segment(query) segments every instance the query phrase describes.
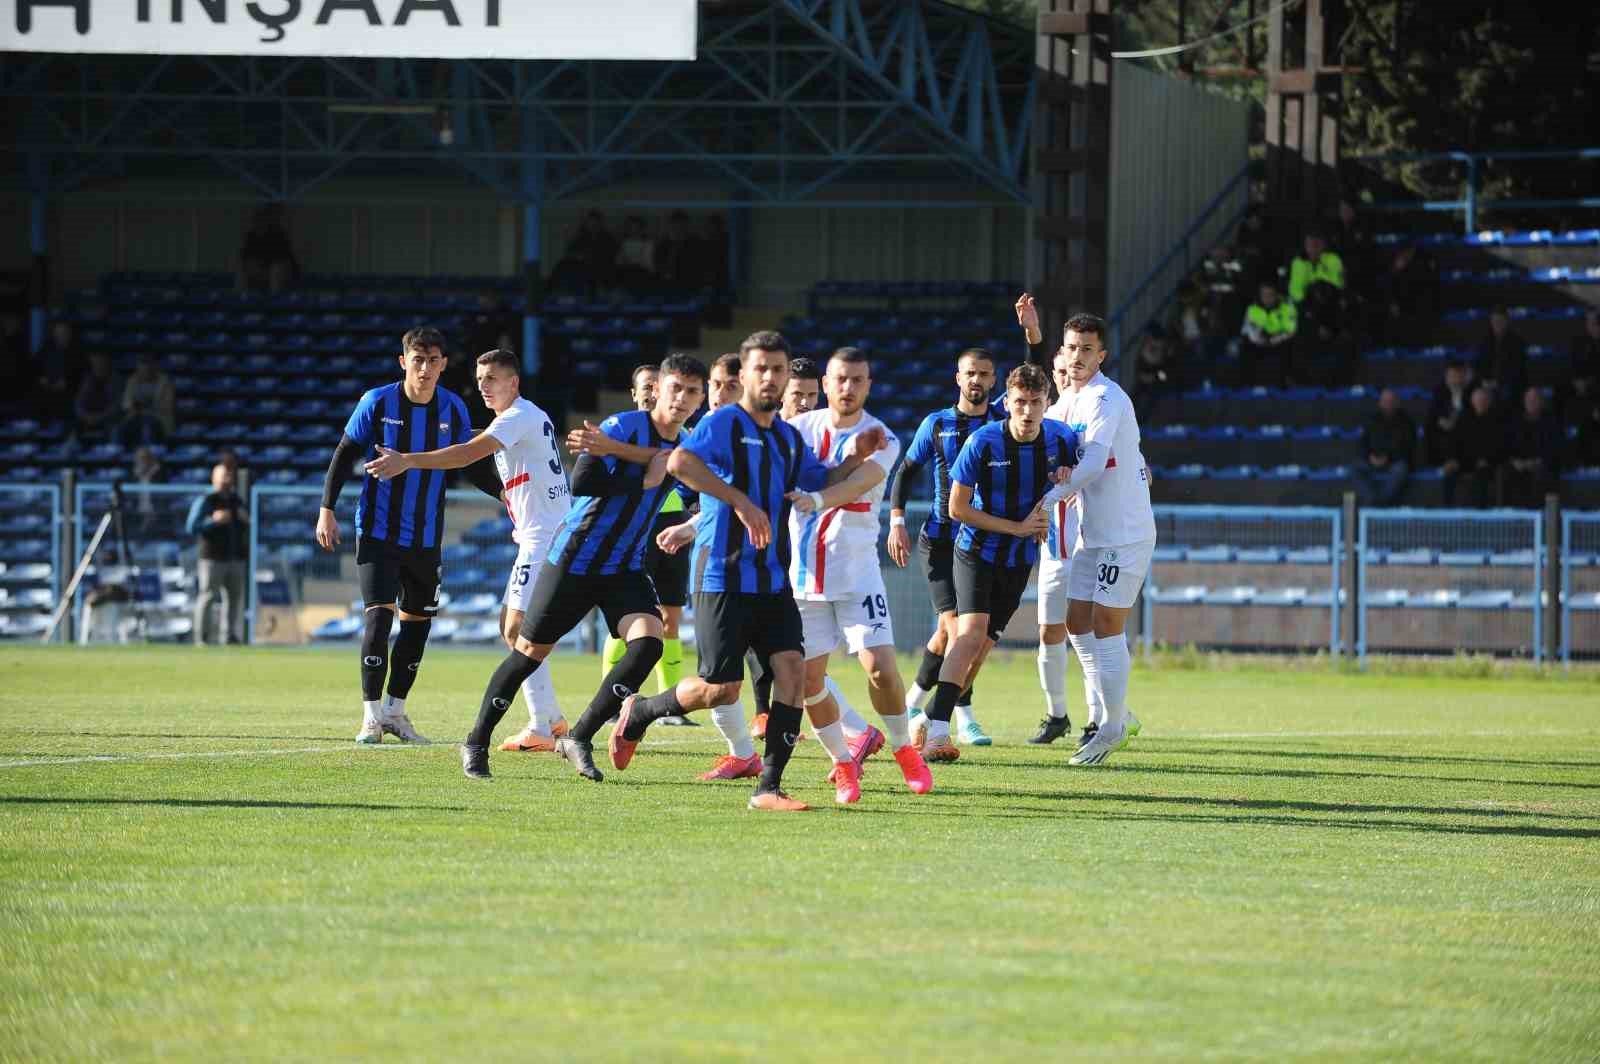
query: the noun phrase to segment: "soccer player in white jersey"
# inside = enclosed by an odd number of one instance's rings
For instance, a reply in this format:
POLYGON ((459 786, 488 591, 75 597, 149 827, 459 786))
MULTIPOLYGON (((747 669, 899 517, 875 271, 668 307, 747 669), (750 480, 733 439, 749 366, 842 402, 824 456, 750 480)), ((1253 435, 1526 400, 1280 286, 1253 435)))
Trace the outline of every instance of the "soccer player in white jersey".
POLYGON ((1081 509, 1078 541, 1070 559, 1067 630, 1095 698, 1105 717, 1068 763, 1075 765, 1097 765, 1138 731, 1138 722, 1126 709, 1131 659, 1125 634, 1126 621, 1147 575, 1156 541, 1156 529, 1150 500, 1148 471, 1141 451, 1139 429, 1130 397, 1101 371, 1105 356, 1106 323, 1095 315, 1079 313, 1066 320, 1061 351, 1074 392, 1065 420, 1080 436, 1079 460, 1064 490, 1076 494, 1081 509))
MULTIPOLYGON (((1071 730, 1066 701, 1067 643, 1067 612, 1070 559, 1079 532, 1079 513, 1076 498, 1055 500, 1049 509, 1050 529, 1039 556, 1037 604, 1040 640, 1038 660, 1039 681, 1046 700, 1046 713, 1036 733, 1027 741, 1032 744, 1050 744, 1071 730)), ((1056 349, 1051 358, 1051 374, 1058 398, 1047 410, 1044 417, 1064 422, 1076 394, 1065 349, 1056 349)), ((1044 346, 1036 304, 1031 294, 1023 293, 1014 308, 1031 352, 1044 346)), ((1090 720, 1085 729, 1085 743, 1098 723, 1096 702, 1085 674, 1085 699, 1090 720)))
MULTIPOLYGON (((509 648, 514 646, 536 577, 556 530, 572 504, 567 478, 556 445, 556 431, 546 412, 520 395, 520 364, 514 352, 498 348, 477 356, 476 381, 485 405, 497 415, 486 429, 467 443, 429 453, 403 454, 379 447, 380 456, 365 468, 373 475, 388 477, 411 468, 460 468, 491 454, 503 487, 503 497, 513 524, 513 539, 519 551, 510 573, 500 615, 500 631, 509 648)), ((536 671, 521 684, 530 715, 528 727, 502 744, 505 751, 553 751, 555 739, 567 730, 547 668, 536 671)))
POLYGON ((841 482, 817 492, 794 493, 790 524, 791 543, 790 578, 803 625, 805 668, 804 700, 815 734, 832 758, 837 803, 846 805, 859 800, 862 762, 885 743, 884 733, 866 723, 853 738, 846 735, 837 702, 826 684, 829 657, 841 642, 865 669, 872 704, 884 721, 892 751, 913 794, 932 790, 932 777, 909 737, 903 681, 896 662, 892 625, 878 556, 879 510, 889 474, 899 456, 900 442, 881 421, 863 409, 871 384, 868 360, 857 348, 835 350, 822 379, 828 406, 793 417, 789 422, 826 467, 838 465, 852 449, 850 441, 863 432, 881 431, 885 444, 841 482))

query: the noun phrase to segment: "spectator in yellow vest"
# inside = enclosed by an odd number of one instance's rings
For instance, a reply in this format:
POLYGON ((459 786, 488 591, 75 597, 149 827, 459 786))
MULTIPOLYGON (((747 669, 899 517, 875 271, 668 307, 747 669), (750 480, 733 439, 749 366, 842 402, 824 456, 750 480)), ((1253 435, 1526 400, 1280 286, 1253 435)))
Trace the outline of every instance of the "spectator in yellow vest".
POLYGON ((1298 316, 1294 304, 1282 300, 1274 281, 1266 279, 1259 283, 1257 301, 1248 306, 1241 331, 1240 358, 1241 384, 1246 387, 1253 387, 1259 384, 1282 387, 1286 375, 1288 361, 1298 326, 1298 316))
POLYGON ((1338 254, 1328 249, 1322 233, 1313 231, 1307 234, 1304 241, 1304 254, 1293 259, 1291 263, 1288 289, 1291 300, 1297 305, 1302 304, 1309 295, 1314 295, 1314 286, 1325 284, 1342 293, 1345 287, 1343 262, 1338 254))

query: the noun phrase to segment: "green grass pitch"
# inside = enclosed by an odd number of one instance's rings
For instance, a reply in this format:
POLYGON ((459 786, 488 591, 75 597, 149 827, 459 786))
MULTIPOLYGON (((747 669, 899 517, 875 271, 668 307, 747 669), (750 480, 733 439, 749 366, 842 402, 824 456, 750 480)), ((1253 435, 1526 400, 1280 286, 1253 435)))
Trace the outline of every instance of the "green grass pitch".
MULTIPOLYGON (((797 817, 746 812, 747 785, 695 781, 720 748, 711 729, 654 729, 630 770, 589 785, 553 757, 494 753, 492 783, 464 781, 455 747, 358 749, 355 650, 3 649, 0 665, 0 1060, 310 1059, 970 1061, 1100 1059, 1565 1061, 1600 1058, 1600 686, 1592 679, 1390 677, 1266 669, 1137 669, 1131 693, 1145 736, 1101 769, 1066 768, 1069 749, 1025 746, 1040 709, 1032 656, 1000 656, 980 680, 978 712, 998 744, 935 770, 936 792, 918 799, 904 791, 892 761, 873 759, 858 807, 834 808, 818 743, 802 744, 788 786, 817 810, 797 817)), ((444 741, 464 734, 496 654, 435 650, 409 704, 419 729, 444 741)), ((596 680, 592 657, 557 660, 556 687, 573 718, 596 680)), ((846 691, 866 706, 859 669, 839 667, 846 691)), ((521 725, 520 699, 501 733, 521 725)))

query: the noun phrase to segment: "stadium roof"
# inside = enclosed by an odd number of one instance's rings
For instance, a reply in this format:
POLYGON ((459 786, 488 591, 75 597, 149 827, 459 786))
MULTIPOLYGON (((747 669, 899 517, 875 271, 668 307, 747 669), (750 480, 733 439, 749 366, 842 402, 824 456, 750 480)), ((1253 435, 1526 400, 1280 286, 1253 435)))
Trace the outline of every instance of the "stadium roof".
POLYGON ((927 187, 931 196, 979 186, 992 199, 1024 201, 1033 95, 1034 37, 1029 32, 935 0, 734 0, 702 3, 696 62, 546 61, 11 54, 0 56, 0 87, 12 172, 52 195, 105 177, 218 176, 237 179, 262 198, 293 201, 336 175, 455 173, 489 187, 507 200, 570 201, 615 183, 641 179, 725 189, 726 202, 772 206, 841 202, 840 180, 927 187))

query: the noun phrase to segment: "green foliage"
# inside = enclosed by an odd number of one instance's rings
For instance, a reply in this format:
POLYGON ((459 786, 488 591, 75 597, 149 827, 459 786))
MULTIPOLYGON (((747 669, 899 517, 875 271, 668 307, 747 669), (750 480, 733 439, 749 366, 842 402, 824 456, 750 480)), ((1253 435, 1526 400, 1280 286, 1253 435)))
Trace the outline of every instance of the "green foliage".
MULTIPOLYGON (((1067 748, 1024 745, 1040 707, 1032 654, 998 654, 978 682, 978 711, 998 743, 936 768, 936 792, 914 799, 883 755, 870 761, 860 806, 833 807, 817 742, 803 742, 789 773, 790 791, 818 806, 800 817, 747 813, 747 785, 696 782, 720 746, 706 728, 653 730, 629 770, 587 785, 553 757, 493 754, 493 782, 463 781, 454 747, 357 749, 355 650, 1 649, 0 701, 0 1060, 396 1059, 847 1061, 864 1059, 1030 1061, 1065 1059, 1588 1060, 1600 1035, 1600 968, 1593 949, 1600 867, 1600 723, 1592 690, 1576 684, 1234 668, 1140 668, 1131 688, 1145 734, 1101 770, 1066 768, 1067 748)), ((407 708, 425 733, 460 736, 498 654, 435 648, 407 708)), ((598 674, 595 658, 558 654, 553 679, 570 716, 586 701, 598 674)), ((840 683, 865 708, 860 670, 841 662, 840 683)))

